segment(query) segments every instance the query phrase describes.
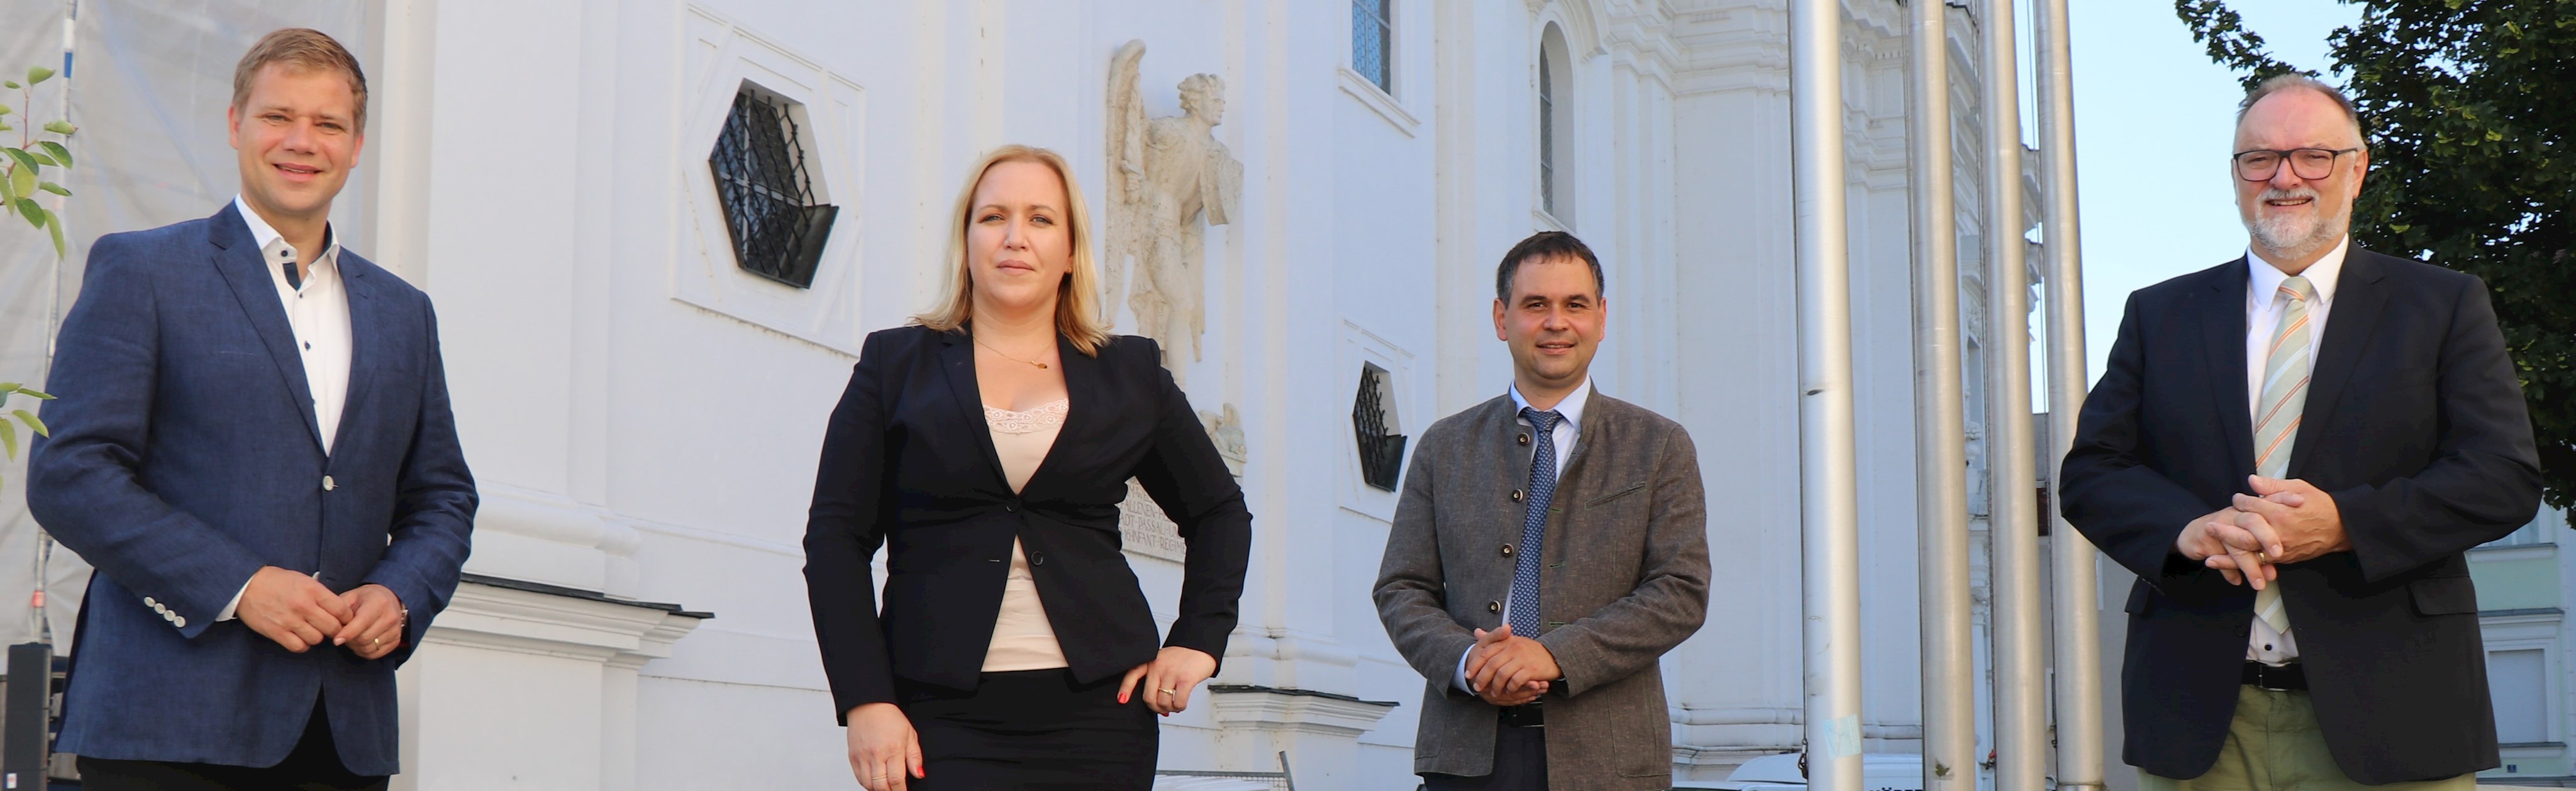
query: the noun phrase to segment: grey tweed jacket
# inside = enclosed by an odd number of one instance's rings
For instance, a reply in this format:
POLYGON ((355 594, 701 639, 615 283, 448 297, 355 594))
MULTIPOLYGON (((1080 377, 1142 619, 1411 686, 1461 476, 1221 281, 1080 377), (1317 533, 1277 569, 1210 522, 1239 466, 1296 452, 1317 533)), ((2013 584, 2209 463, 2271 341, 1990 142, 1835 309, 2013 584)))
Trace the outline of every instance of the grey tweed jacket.
MULTIPOLYGON (((1693 443, 1679 424, 1645 409, 1596 392, 1585 407, 1576 445, 1554 493, 1542 551, 1542 642, 1566 674, 1544 697, 1549 785, 1561 789, 1661 789, 1671 785, 1671 730, 1658 658, 1699 629, 1705 617, 1710 570, 1704 493, 1693 443)), ((1416 744, 1415 771, 1474 776, 1492 772, 1497 709, 1451 684, 1461 656, 1474 642, 1472 630, 1499 628, 1516 560, 1501 549, 1519 541, 1526 512, 1515 496, 1527 487, 1534 443, 1507 395, 1435 422, 1415 448, 1372 597, 1395 647, 1428 681, 1416 744)))

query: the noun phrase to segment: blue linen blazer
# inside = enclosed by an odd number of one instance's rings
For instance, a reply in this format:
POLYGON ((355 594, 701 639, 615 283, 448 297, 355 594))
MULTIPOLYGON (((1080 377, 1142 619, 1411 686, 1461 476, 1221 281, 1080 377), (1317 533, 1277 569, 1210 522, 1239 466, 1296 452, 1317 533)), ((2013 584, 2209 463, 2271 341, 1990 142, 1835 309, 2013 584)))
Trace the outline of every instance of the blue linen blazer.
POLYGON ((98 758, 271 766, 287 757, 321 699, 343 764, 362 776, 398 772, 396 672, 458 585, 478 498, 453 426, 432 308, 426 295, 352 252, 342 251, 337 261, 348 295, 353 345, 347 399, 331 453, 322 449, 307 378, 283 307, 248 226, 229 204, 210 218, 102 237, 92 248, 81 293, 61 329, 42 416, 53 432, 33 445, 27 500, 32 513, 62 544, 96 566, 80 616, 58 750, 98 758), (398 596, 411 613, 402 648, 379 660, 362 660, 345 647, 319 646, 297 655, 219 613, 263 565, 311 574, 335 592, 380 583, 398 596))

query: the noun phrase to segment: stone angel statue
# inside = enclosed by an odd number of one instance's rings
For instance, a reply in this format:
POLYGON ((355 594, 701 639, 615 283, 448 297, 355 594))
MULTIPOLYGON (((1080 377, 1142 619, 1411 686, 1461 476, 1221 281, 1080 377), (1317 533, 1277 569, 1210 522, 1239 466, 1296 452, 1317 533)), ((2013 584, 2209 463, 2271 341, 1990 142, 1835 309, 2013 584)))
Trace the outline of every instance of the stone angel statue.
POLYGON ((1135 39, 1118 48, 1109 71, 1107 148, 1109 172, 1104 305, 1114 304, 1123 289, 1143 335, 1159 340, 1177 379, 1184 371, 1179 362, 1200 360, 1199 339, 1205 328, 1204 225, 1225 225, 1240 209, 1243 166, 1211 132, 1223 120, 1224 80, 1204 72, 1184 78, 1178 87, 1182 115, 1148 118, 1138 80, 1145 43, 1135 39), (1132 290, 1126 282, 1131 261, 1135 274, 1132 290))

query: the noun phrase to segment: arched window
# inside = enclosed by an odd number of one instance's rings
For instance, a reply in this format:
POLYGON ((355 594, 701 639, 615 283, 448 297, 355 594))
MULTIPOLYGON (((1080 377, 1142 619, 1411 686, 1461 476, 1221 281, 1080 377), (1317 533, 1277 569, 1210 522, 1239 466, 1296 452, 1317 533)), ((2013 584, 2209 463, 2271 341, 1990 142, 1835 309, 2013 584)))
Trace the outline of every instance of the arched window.
POLYGON ((1561 223, 1571 226, 1573 218, 1571 138, 1572 130, 1571 73, 1567 47, 1561 28, 1551 23, 1544 30, 1539 50, 1537 83, 1538 105, 1538 145, 1539 197, 1542 210, 1561 223))

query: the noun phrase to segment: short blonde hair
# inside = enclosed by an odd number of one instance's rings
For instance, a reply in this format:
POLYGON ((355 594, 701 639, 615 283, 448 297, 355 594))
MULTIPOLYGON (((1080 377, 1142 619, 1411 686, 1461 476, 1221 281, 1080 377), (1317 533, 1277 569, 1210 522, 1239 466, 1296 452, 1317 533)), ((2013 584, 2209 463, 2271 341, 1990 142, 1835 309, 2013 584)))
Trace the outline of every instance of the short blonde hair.
POLYGON ((946 247, 946 274, 942 297, 933 309, 914 316, 913 322, 937 331, 956 331, 972 319, 972 280, 967 259, 967 234, 971 225, 972 200, 983 177, 993 167, 1004 162, 1031 162, 1046 165, 1058 175, 1066 191, 1066 222, 1071 244, 1071 270, 1059 289, 1056 316, 1057 331, 1084 354, 1096 356, 1098 348, 1110 341, 1109 322, 1103 314, 1097 267, 1091 249, 1092 227, 1083 195, 1065 158, 1051 150, 1023 145, 1006 145, 988 153, 974 166, 955 200, 946 247))
POLYGON ((330 35, 308 28, 286 28, 269 33, 254 44, 237 65, 233 80, 232 108, 237 111, 245 108, 253 80, 261 69, 273 63, 307 71, 336 71, 346 76, 354 99, 353 124, 357 132, 364 133, 369 93, 363 72, 356 58, 330 35))

